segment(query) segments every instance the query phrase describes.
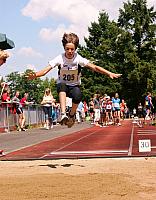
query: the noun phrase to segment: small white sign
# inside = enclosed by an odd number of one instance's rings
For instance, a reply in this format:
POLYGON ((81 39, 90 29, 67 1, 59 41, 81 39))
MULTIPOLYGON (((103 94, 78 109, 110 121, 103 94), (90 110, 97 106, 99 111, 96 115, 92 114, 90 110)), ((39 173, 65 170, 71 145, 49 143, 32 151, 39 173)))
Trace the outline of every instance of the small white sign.
POLYGON ((139 152, 151 152, 151 140, 149 139, 145 139, 147 140, 139 140, 139 152))

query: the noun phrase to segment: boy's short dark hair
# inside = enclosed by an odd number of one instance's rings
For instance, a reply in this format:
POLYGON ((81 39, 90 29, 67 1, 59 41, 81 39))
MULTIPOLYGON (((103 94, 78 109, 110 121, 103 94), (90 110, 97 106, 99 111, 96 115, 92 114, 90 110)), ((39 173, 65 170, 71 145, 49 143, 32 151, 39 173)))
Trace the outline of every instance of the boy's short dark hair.
POLYGON ((66 34, 68 33, 64 33, 62 40, 63 47, 65 48, 66 44, 69 43, 73 43, 75 46, 75 48, 76 50, 79 44, 79 38, 76 34, 72 33, 66 34))

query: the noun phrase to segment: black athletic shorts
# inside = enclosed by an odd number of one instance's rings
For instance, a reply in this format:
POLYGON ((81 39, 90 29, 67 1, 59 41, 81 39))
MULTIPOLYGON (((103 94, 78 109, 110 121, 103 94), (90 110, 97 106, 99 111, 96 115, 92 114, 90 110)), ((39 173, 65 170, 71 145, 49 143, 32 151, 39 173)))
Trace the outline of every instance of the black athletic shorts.
POLYGON ((23 109, 21 107, 17 107, 19 108, 16 108, 16 113, 18 114, 22 114, 23 113, 23 109))
POLYGON ((69 86, 64 83, 59 83, 57 86, 57 90, 58 94, 61 92, 66 92, 66 96, 70 98, 72 98, 72 102, 76 104, 79 104, 82 99, 82 95, 79 85, 73 86, 69 86))

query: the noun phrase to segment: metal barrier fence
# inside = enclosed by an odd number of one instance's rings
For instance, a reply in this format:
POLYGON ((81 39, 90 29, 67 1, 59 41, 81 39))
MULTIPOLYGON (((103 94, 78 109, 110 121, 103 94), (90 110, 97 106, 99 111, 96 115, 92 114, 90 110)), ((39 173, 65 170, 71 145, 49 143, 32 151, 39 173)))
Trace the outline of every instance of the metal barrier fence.
MULTIPOLYGON (((1 103, 0 106, 0 128, 1 132, 3 131, 10 132, 10 130, 14 130, 18 125, 18 116, 15 112, 15 111, 14 107, 12 103, 1 103)), ((37 104, 31 104, 26 106, 25 106, 23 110, 26 118, 26 125, 37 125, 41 124, 45 122, 45 116, 41 105, 37 104)))

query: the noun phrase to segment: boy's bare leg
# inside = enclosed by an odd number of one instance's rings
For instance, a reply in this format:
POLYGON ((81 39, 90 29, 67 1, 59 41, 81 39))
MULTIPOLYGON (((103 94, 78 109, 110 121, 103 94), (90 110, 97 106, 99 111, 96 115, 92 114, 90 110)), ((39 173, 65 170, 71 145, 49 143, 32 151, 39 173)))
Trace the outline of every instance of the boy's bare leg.
POLYGON ((70 128, 74 125, 75 121, 75 116, 78 105, 79 104, 72 103, 72 107, 69 113, 69 119, 67 123, 68 128, 70 128))
POLYGON ((59 98, 61 110, 62 113, 65 113, 66 111, 66 93, 64 92, 60 92, 59 94, 59 98))
POLYGON ((78 105, 79 104, 72 103, 72 107, 70 111, 70 115, 72 116, 75 115, 78 105))
POLYGON ((60 117, 59 122, 61 125, 65 124, 66 126, 68 119, 68 117, 66 115, 66 92, 60 92, 59 94, 59 98, 61 110, 61 117, 60 115, 61 119, 60 117))

